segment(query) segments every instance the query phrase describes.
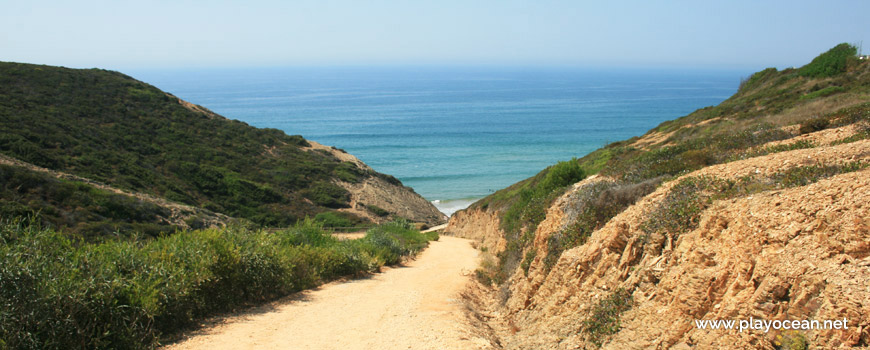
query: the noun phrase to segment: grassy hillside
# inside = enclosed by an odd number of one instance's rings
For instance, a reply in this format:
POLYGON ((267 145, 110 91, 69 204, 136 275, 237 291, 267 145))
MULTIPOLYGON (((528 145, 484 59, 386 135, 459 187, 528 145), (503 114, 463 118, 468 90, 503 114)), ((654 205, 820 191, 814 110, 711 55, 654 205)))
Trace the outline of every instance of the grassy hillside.
MULTIPOLYGON (((254 128, 240 121, 230 120, 185 102, 154 87, 117 72, 95 69, 83 70, 15 63, 0 63, 0 154, 38 166, 79 176, 123 190, 151 195, 271 226, 289 226, 302 218, 348 206, 349 193, 334 180, 356 183, 369 176, 380 176, 400 185, 394 178, 362 169, 349 162, 343 162, 328 152, 307 150, 308 142, 300 136, 289 136, 278 130, 254 128)), ((99 204, 101 195, 95 194, 89 199, 75 198, 73 187, 86 185, 64 183, 4 166, 0 171, 5 180, 0 199, 0 216, 8 217, 41 210, 43 220, 56 226, 86 230, 73 224, 85 220, 122 228, 138 222, 165 225, 146 219, 155 208, 137 207, 136 201, 121 205, 99 204), (138 217, 142 220, 122 220, 121 217, 138 217)), ((352 223, 360 219, 341 214, 352 223)), ((167 228, 151 227, 151 231, 167 228)))
MULTIPOLYGON (((499 253, 497 266, 479 272, 480 277, 501 283, 518 267, 526 268, 535 255, 522 256, 534 238, 534 232, 552 202, 566 191, 567 186, 594 174, 600 174, 616 181, 597 185, 591 192, 578 199, 582 204, 576 223, 562 232, 549 238, 546 261, 554 262, 564 250, 583 244, 588 235, 663 182, 707 166, 765 154, 818 146, 807 142, 797 142, 759 150, 756 146, 793 137, 795 133, 806 133, 870 120, 870 62, 857 60, 855 47, 841 43, 802 68, 781 70, 769 68, 754 74, 743 81, 737 93, 719 105, 700 109, 686 116, 663 123, 642 136, 610 144, 583 157, 549 167, 537 175, 499 191, 471 205, 469 210, 482 209, 497 212, 508 243, 505 251, 499 253)), ((855 135, 836 142, 845 143, 867 138, 870 131, 866 128, 855 135)), ((691 220, 688 214, 674 220, 691 220)))

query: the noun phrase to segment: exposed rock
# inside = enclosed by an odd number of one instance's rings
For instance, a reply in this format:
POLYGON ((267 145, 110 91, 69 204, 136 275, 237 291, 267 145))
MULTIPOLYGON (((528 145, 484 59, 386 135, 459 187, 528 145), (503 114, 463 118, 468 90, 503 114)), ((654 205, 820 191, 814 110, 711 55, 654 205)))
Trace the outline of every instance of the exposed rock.
MULTIPOLYGON (((509 297, 500 301, 476 297, 479 312, 487 314, 488 323, 506 349, 570 349, 595 347, 581 330, 598 302, 620 288, 632 292, 632 307, 620 315, 618 331, 603 340, 602 349, 666 348, 774 348, 775 341, 792 335, 784 331, 697 330, 694 320, 848 320, 848 330, 802 330, 800 336, 813 346, 828 348, 870 345, 870 217, 870 168, 827 178, 806 186, 772 190, 713 202, 703 212, 697 227, 674 238, 658 234, 647 235, 640 227, 652 209, 662 202, 680 178, 665 183, 594 232, 584 244, 564 252, 549 272, 542 266, 548 237, 567 226, 573 196, 584 187, 580 182, 548 208, 547 217, 536 229, 533 249, 539 250, 526 275, 518 268, 506 284, 509 297)), ((831 147, 825 144, 855 132, 851 130, 828 130, 805 137, 820 143, 820 147, 778 153, 707 167, 680 177, 709 176, 724 179, 737 179, 743 176, 770 176, 798 166, 843 164, 857 161, 870 162, 870 139, 831 147)), ((457 235, 478 239, 483 245, 500 252, 506 243, 498 226, 498 213, 477 209, 457 213, 450 222, 447 230, 457 235)), ((477 284, 478 293, 498 294, 487 286, 477 284)), ((593 178, 583 182, 607 180, 593 178)))

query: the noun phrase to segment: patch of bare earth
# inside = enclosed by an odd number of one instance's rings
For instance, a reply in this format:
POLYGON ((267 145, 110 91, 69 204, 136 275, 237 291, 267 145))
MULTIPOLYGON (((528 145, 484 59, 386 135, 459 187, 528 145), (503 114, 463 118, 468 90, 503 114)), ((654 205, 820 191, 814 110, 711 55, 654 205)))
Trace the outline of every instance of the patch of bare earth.
MULTIPOLYGON (((349 208, 338 209, 368 219, 373 222, 380 223, 391 220, 391 216, 377 216, 367 207, 372 206, 377 207, 397 216, 405 218, 415 222, 424 223, 429 226, 439 225, 446 222, 446 216, 442 213, 431 203, 408 187, 396 185, 378 176, 370 176, 357 183, 352 183, 341 181, 335 182, 350 193, 349 208)), ((302 149, 309 151, 327 152, 342 162, 352 163, 364 172, 373 172, 374 170, 354 156, 339 149, 323 145, 309 140, 310 146, 302 149)))

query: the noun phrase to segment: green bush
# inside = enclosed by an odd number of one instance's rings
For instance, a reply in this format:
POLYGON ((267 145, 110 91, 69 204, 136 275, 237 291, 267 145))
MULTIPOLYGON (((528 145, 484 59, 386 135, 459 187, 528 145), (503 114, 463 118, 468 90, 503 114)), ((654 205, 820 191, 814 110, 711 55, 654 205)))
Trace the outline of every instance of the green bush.
POLYGON ((703 177, 690 177, 682 179, 675 185, 661 202, 652 212, 646 215, 648 219, 642 224, 641 229, 648 234, 657 232, 676 236, 696 227, 701 214, 708 204, 708 191, 719 192, 726 190, 731 183, 720 179, 701 176, 703 177))
POLYGON ((310 199, 317 204, 329 208, 344 208, 349 207, 348 203, 349 199, 349 192, 340 186, 331 183, 321 182, 315 184, 308 189, 304 191, 305 197, 310 199))
POLYGON ((847 65, 847 59, 854 58, 857 54, 857 47, 846 43, 841 43, 828 51, 816 57, 808 64, 802 67, 798 70, 798 74, 805 77, 810 77, 814 78, 835 76, 845 72, 847 65))
POLYGON ((372 213, 380 217, 384 217, 389 215, 390 213, 386 210, 374 205, 365 205, 365 208, 372 213))
POLYGON ((583 323, 582 332, 588 335, 588 340, 597 347, 601 347, 606 337, 616 333, 620 330, 620 318, 623 313, 631 308, 633 304, 633 299, 630 291, 619 288, 606 297, 601 299, 594 307, 591 314, 583 323))
POLYGON ((566 187, 583 179, 585 174, 576 158, 572 160, 558 163, 544 170, 524 185, 507 199, 512 202, 501 217, 501 227, 506 234, 508 242, 507 249, 499 253, 499 272, 493 274, 498 284, 511 273, 523 259, 522 253, 530 243, 537 226, 545 218, 547 209, 555 198, 564 193, 566 187))
POLYGON ((801 96, 800 100, 806 100, 815 98, 820 97, 824 97, 828 96, 845 91, 845 88, 838 86, 829 86, 829 87, 811 92, 805 95, 801 96))
POLYGON ((364 223, 363 219, 350 213, 335 211, 329 211, 325 212, 322 212, 315 215, 314 220, 320 223, 327 228, 350 228, 359 226, 364 223))
POLYGON ((820 164, 808 166, 796 167, 777 174, 773 176, 774 181, 784 187, 792 187, 803 186, 814 183, 822 179, 834 176, 839 174, 858 171, 867 167, 869 163, 861 162, 852 162, 840 165, 826 165, 820 164))
POLYGON ((777 349, 782 350, 805 350, 809 348, 809 344, 804 334, 799 331, 795 330, 787 330, 776 336, 773 342, 777 349))
POLYGON ((755 157, 776 153, 802 149, 814 148, 818 146, 816 143, 810 140, 798 140, 798 141, 771 146, 759 149, 749 150, 733 155, 731 160, 745 159, 755 157))
POLYGON ((851 107, 842 109, 824 116, 827 119, 831 121, 832 126, 839 127, 863 122, 865 126, 870 122, 870 102, 851 107))
POLYGON ((237 226, 219 230, 186 231, 146 241, 122 240, 99 243, 86 243, 72 240, 64 234, 19 220, 0 222, 0 319, 0 337, 7 347, 17 349, 58 349, 81 348, 110 349, 142 349, 155 347, 161 338, 196 324, 203 317, 279 297, 339 277, 377 270, 380 265, 398 263, 403 256, 416 253, 428 244, 427 237, 412 229, 407 222, 390 223, 371 229, 365 238, 338 242, 311 220, 305 220, 289 229, 272 233, 237 226))

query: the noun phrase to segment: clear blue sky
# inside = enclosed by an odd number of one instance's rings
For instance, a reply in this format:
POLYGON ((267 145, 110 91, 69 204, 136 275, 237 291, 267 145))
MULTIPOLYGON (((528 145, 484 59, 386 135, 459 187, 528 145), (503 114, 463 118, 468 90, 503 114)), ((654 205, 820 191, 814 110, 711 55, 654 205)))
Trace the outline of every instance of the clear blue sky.
POLYGON ((650 66, 759 68, 801 65, 839 42, 864 42, 870 52, 870 0, 785 1, 749 0, 717 1, 588 1, 436 0, 376 1, 354 0, 221 1, 178 0, 168 1, 76 1, 4 0, 0 14, 0 60, 70 66, 121 69, 150 68, 286 66, 305 65, 494 65, 650 66))

